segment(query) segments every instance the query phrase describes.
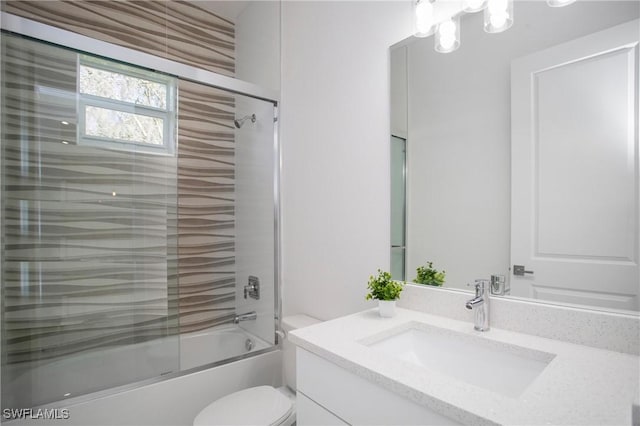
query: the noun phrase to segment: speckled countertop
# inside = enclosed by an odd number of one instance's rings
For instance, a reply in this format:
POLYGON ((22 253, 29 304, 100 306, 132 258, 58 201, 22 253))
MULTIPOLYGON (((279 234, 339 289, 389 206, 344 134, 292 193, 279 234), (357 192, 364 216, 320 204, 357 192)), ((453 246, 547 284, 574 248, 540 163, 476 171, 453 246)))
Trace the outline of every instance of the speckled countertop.
MULTIPOLYGON (((638 401, 640 391, 640 357, 494 328, 486 332, 476 332, 470 323, 400 308, 394 318, 381 318, 376 308, 293 331, 288 335, 291 342, 353 373, 464 424, 543 425, 551 424, 582 425, 631 425, 633 401, 638 401), (517 397, 510 397, 469 384, 439 372, 436 367, 430 368, 399 360, 369 347, 368 343, 404 330, 421 326, 436 327, 487 340, 486 344, 504 344, 553 355, 553 359, 536 379, 517 397)), ((468 363, 474 363, 473 353, 468 353, 468 363)))

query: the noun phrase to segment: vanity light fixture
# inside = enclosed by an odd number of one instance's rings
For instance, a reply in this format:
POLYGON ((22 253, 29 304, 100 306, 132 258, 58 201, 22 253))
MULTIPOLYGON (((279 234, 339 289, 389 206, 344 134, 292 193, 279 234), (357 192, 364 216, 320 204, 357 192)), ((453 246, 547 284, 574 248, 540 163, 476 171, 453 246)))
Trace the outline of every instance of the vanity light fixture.
POLYGON ((577 0, 547 0, 547 2, 548 6, 553 7, 561 7, 569 5, 575 2, 577 0))
POLYGON ((414 4, 414 36, 419 37, 427 37, 433 33, 434 21, 434 14, 433 5, 430 0, 417 0, 414 4))
POLYGON ((435 36, 435 51, 442 53, 450 53, 457 49, 460 45, 460 17, 457 16, 439 23, 435 36))
MULTIPOLYGON (((436 0, 413 0, 414 12, 414 37, 427 37, 435 33, 435 50, 442 53, 454 52, 460 45, 460 12, 451 18, 436 24, 434 10, 436 0)), ((513 24, 514 0, 462 0, 462 14, 478 12, 484 9, 484 30, 488 33, 500 33, 510 28, 513 24)), ((577 0, 546 0, 548 5, 552 7, 562 7, 573 3, 577 0)))
POLYGON ((484 30, 489 33, 498 33, 506 30, 512 26, 513 22, 513 0, 487 0, 487 6, 484 11, 484 30))

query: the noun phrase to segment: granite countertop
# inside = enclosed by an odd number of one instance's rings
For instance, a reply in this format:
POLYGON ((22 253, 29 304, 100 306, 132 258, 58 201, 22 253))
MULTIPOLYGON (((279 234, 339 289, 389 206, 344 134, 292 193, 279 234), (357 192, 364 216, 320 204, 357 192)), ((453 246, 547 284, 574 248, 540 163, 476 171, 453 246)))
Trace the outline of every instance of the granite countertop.
MULTIPOLYGON (((638 356, 605 350, 494 328, 486 332, 476 332, 470 323, 397 307, 397 315, 392 318, 381 318, 376 308, 293 331, 288 335, 291 342, 357 375, 464 424, 511 424, 631 425, 633 403, 638 400, 640 392, 640 360, 638 356), (367 346, 372 342, 408 329, 422 327, 436 327, 447 332, 456 332, 477 339, 486 339, 486 344, 507 345, 552 355, 552 359, 539 376, 517 397, 506 396, 462 381, 438 371, 437 367, 425 367, 401 360, 367 346)), ((474 363, 473 353, 468 353, 468 363, 474 363)))

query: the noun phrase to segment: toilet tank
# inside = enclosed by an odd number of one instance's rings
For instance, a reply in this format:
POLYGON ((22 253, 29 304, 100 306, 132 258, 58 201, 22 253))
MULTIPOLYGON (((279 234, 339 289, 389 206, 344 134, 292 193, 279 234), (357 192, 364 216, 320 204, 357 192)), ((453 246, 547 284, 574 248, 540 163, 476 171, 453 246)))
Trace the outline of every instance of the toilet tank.
MULTIPOLYGON (((296 346, 293 344, 285 337, 282 348, 283 352, 283 358, 284 384, 288 386, 292 391, 296 392, 296 346)), ((321 322, 320 320, 302 314, 297 315, 285 316, 282 320, 282 328, 287 336, 290 331, 309 326, 321 322)))

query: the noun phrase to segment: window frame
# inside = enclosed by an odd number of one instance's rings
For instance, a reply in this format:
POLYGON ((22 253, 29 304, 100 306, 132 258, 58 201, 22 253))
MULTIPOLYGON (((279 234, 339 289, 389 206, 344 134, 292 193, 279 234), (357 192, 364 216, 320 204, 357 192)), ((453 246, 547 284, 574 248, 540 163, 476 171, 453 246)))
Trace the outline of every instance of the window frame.
POLYGON ((175 77, 153 71, 135 67, 114 61, 83 54, 79 54, 77 61, 77 106, 78 116, 77 137, 78 145, 92 146, 100 148, 164 155, 175 155, 176 151, 177 127, 177 83, 175 77), (93 68, 145 80, 164 85, 166 89, 166 109, 138 104, 89 94, 81 93, 81 66, 93 68), (90 135, 86 134, 86 110, 88 106, 150 117, 163 119, 163 144, 156 144, 90 135))

